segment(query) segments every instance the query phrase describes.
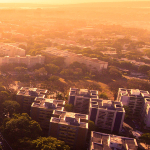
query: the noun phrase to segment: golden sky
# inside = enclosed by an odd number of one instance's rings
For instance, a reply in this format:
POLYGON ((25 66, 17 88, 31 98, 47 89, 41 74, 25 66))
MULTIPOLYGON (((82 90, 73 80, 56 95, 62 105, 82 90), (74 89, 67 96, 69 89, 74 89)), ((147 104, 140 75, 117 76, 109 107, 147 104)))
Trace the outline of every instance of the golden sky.
POLYGON ((80 3, 95 2, 112 2, 119 1, 117 2, 128 1, 150 1, 150 0, 0 0, 0 3, 42 3, 57 4, 67 4, 76 3, 80 3))

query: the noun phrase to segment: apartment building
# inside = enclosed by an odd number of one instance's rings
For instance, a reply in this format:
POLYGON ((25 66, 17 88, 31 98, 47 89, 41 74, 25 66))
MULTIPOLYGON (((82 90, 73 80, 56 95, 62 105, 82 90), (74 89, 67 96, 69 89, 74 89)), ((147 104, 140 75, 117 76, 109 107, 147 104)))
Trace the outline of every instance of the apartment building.
POLYGON ((96 132, 92 131, 91 134, 91 138, 89 150, 136 150, 138 149, 138 145, 136 139, 132 138, 125 137, 114 135, 102 133, 100 132, 96 132))
POLYGON ((98 98, 98 91, 94 90, 82 89, 74 88, 70 88, 68 100, 68 103, 73 105, 74 107, 74 112, 78 113, 87 114, 89 113, 89 108, 90 98, 98 98))
POLYGON ((30 112, 31 106, 34 101, 34 100, 36 97, 45 98, 46 93, 47 95, 47 90, 43 89, 34 88, 26 87, 21 87, 21 88, 18 92, 16 96, 16 101, 20 104, 21 112, 24 113, 28 113, 30 116, 30 112))
POLYGON ((88 130, 88 115, 76 113, 62 111, 54 110, 53 114, 54 116, 55 117, 51 117, 49 131, 49 136, 51 136, 63 141, 73 149, 76 150, 81 150, 85 149, 85 143, 88 130))
POLYGON ((122 103, 122 104, 129 107, 130 114, 129 117, 134 118, 139 120, 139 118, 144 119, 142 118, 141 117, 142 112, 143 114, 144 104, 144 98, 150 98, 150 95, 148 91, 145 91, 137 89, 129 89, 119 88, 118 92, 117 101, 123 102, 122 103))
POLYGON ((144 101, 144 106, 142 116, 143 119, 147 129, 150 129, 150 98, 145 98, 144 101))
POLYGON ((30 114, 31 118, 37 121, 40 125, 42 129, 49 130, 49 123, 53 113, 53 110, 57 110, 62 111, 64 110, 65 101, 61 100, 49 99, 40 97, 36 97, 34 101, 31 106, 31 109, 30 114))
POLYGON ((34 56, 27 55, 23 57, 21 57, 17 55, 18 56, 12 57, 7 56, 3 57, 0 57, 0 66, 6 64, 17 63, 18 64, 22 63, 28 65, 26 66, 31 67, 37 64, 44 64, 45 58, 45 56, 38 55, 34 56))
POLYGON ((90 99, 89 115, 89 119, 94 122, 96 126, 102 129, 105 129, 117 134, 121 131, 124 119, 125 113, 125 111, 121 102, 119 102, 108 100, 104 100, 93 98, 90 99))
POLYGON ((81 54, 76 54, 71 52, 60 50, 56 48, 52 47, 54 48, 50 47, 49 49, 49 47, 45 50, 43 50, 44 53, 57 56, 63 57, 65 62, 65 65, 68 66, 72 63, 76 61, 80 63, 84 63, 87 67, 88 68, 91 70, 95 70, 100 71, 103 69, 107 69, 108 65, 108 62, 101 61, 96 58, 92 58, 84 56, 81 54))
POLYGON ((25 50, 14 45, 15 44, 7 43, 0 43, 0 54, 4 56, 16 57, 14 56, 18 55, 22 57, 25 56, 25 50))

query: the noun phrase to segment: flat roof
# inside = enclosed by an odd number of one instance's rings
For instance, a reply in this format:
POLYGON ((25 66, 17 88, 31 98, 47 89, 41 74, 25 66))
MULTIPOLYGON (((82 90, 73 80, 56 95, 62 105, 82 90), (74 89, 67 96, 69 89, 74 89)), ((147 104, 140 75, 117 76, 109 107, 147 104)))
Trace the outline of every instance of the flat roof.
POLYGON ((87 128, 88 130, 88 122, 87 124, 88 120, 88 115, 76 113, 71 112, 61 111, 55 110, 53 113, 53 115, 58 115, 59 117, 60 118, 54 117, 52 117, 50 121, 50 122, 54 122, 56 123, 68 125, 77 126, 84 128, 87 128))

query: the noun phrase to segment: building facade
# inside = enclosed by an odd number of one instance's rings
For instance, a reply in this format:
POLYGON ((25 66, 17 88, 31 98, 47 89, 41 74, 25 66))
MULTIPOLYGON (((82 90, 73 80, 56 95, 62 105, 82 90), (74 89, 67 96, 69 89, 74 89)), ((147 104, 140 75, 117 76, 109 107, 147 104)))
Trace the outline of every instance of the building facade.
POLYGON ((70 88, 69 94, 68 103, 73 105, 74 107, 74 112, 78 113, 87 114, 89 113, 89 108, 90 98, 98 98, 98 91, 94 90, 82 89, 74 88, 70 88))
POLYGON ((149 129, 150 129, 150 93, 147 91, 145 91, 137 89, 127 89, 119 88, 118 93, 117 101, 119 101, 123 103, 123 105, 128 106, 129 112, 129 117, 134 119, 138 121, 140 123, 144 123, 146 128, 149 129))
POLYGON ((14 57, 17 55, 20 55, 18 56, 24 57, 25 55, 25 50, 16 46, 15 45, 10 43, 11 44, 7 43, 0 43, 0 55, 14 57))
POLYGON ((87 67, 88 69, 92 70, 96 70, 100 72, 103 69, 107 69, 108 65, 108 62, 101 61, 96 58, 92 58, 84 56, 81 54, 76 54, 71 52, 59 50, 60 49, 50 47, 43 51, 44 53, 52 55, 59 56, 64 58, 65 65, 68 66, 74 62, 78 62, 82 64, 83 62, 87 67))
POLYGON ((18 92, 16 96, 16 101, 20 104, 21 112, 24 113, 28 113, 30 115, 31 106, 34 101, 34 100, 36 97, 45 98, 46 93, 47 95, 47 90, 43 89, 34 88, 26 87, 22 87, 18 92))
POLYGON ((97 127, 103 129, 109 130, 110 132, 117 133, 117 134, 121 131, 124 119, 125 113, 125 111, 121 102, 117 102, 109 100, 104 100, 91 98, 90 102, 89 113, 89 119, 94 122, 97 127))
POLYGON ((53 114, 53 110, 57 110, 62 111, 64 110, 65 101, 61 100, 50 99, 38 97, 37 96, 31 106, 31 109, 30 114, 31 118, 38 122, 40 125, 42 129, 49 130, 49 123, 51 118, 53 114))
POLYGON ((51 117, 49 131, 49 136, 51 136, 63 141, 73 149, 76 150, 81 150, 85 149, 86 135, 87 137, 88 127, 88 115, 76 113, 61 111, 54 110, 53 114, 54 116, 55 117, 51 117))
POLYGON ((150 129, 150 98, 145 98, 144 101, 144 105, 143 112, 141 117, 144 118, 144 122, 147 128, 150 129))
POLYGON ((21 64, 25 64, 28 66, 26 67, 31 67, 37 64, 44 64, 45 58, 45 56, 37 55, 38 56, 33 56, 27 55, 23 57, 21 57, 18 55, 14 57, 4 56, 6 57, 0 57, 0 66, 7 64, 11 64, 14 63, 19 64, 23 63, 21 64))

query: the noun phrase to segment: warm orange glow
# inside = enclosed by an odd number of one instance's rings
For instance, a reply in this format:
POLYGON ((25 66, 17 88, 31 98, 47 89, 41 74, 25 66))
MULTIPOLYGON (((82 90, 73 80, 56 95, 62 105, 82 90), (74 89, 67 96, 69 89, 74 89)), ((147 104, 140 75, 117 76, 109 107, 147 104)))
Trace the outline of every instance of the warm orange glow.
MULTIPOLYGON (((117 2, 132 1, 141 1, 139 0, 71 0, 73 1, 67 0, 54 0, 56 1, 52 0, 0 0, 0 3, 42 3, 57 4, 65 4, 78 3, 82 3, 97 2, 117 2)), ((146 1, 150 1, 148 0, 143 0, 146 1)))

